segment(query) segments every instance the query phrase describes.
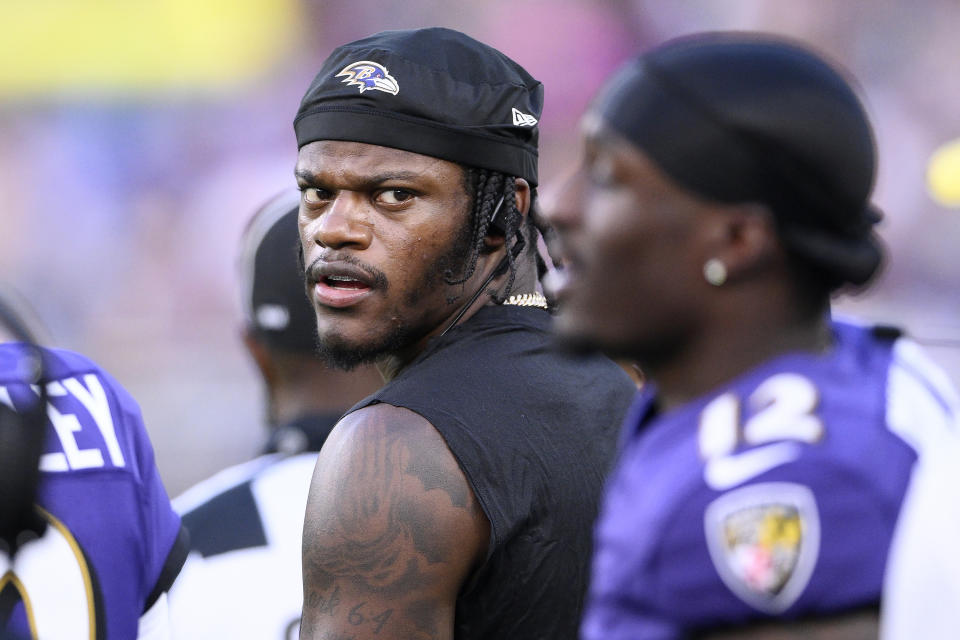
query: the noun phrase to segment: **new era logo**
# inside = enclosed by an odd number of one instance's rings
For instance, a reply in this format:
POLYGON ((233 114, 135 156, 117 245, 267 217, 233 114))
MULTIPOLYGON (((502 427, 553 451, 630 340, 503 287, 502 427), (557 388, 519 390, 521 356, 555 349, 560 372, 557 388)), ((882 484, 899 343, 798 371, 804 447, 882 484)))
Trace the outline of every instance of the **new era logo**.
POLYGON ((515 108, 512 108, 512 112, 513 124, 516 126, 527 126, 532 127, 539 123, 537 119, 531 115, 522 112, 515 108))

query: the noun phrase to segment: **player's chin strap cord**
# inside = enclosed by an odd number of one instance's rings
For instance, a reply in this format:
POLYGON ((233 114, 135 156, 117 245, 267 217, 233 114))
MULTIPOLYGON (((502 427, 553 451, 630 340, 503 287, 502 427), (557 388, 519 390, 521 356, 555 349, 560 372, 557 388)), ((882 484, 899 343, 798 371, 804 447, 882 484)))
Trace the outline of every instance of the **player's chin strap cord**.
MULTIPOLYGON (((505 255, 493 271, 487 277, 482 284, 473 294, 469 299, 460 309, 455 317, 439 335, 442 336, 455 327, 467 311, 487 288, 493 280, 504 272, 509 264, 509 256, 505 255)), ((519 229, 516 236, 516 241, 509 251, 515 260, 523 248, 525 242, 519 229)), ((495 223, 505 198, 501 196, 491 215, 491 224, 495 223)))
POLYGON ((17 339, 28 345, 27 355, 17 364, 24 381, 35 386, 38 395, 37 402, 19 412, 0 402, 0 550, 7 551, 12 557, 25 541, 24 534, 30 537, 42 535, 47 523, 35 512, 34 505, 39 477, 39 460, 42 454, 46 425, 47 399, 43 352, 35 345, 33 337, 23 322, 0 298, 0 323, 9 328, 17 339))

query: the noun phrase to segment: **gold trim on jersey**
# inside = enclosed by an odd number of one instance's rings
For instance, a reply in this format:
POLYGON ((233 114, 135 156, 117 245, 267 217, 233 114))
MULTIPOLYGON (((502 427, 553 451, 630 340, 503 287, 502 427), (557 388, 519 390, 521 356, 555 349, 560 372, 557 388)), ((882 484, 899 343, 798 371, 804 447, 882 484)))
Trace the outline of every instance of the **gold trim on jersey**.
POLYGON ((13 571, 9 570, 2 576, 0 576, 0 591, 1 593, 8 583, 12 584, 19 594, 24 606, 25 615, 29 628, 31 638, 38 638, 38 633, 34 617, 32 604, 26 590, 24 585, 13 571))
POLYGON ((89 640, 96 640, 96 629, 97 623, 94 602, 94 595, 92 581, 85 557, 79 544, 66 526, 58 519, 39 505, 35 505, 38 512, 61 533, 73 552, 81 571, 87 598, 87 603, 89 626, 89 640))

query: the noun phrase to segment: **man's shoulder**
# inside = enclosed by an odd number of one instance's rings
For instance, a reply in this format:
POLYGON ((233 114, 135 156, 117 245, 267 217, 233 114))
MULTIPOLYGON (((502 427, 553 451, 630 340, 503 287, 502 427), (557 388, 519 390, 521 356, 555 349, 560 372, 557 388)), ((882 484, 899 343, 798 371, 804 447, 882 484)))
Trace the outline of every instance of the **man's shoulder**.
POLYGON ((47 392, 49 399, 67 395, 70 388, 78 389, 83 386, 87 392, 83 396, 95 395, 108 397, 118 411, 139 413, 139 406, 126 389, 112 376, 91 358, 69 350, 44 347, 37 348, 24 343, 2 343, 0 347, 0 385, 17 387, 25 385, 25 379, 31 376, 27 368, 31 366, 28 360, 35 354, 39 356, 41 377, 47 382, 47 392))
POLYGON ((40 470, 51 475, 48 481, 58 484, 64 479, 93 471, 127 475, 135 481, 140 481, 153 472, 153 453, 138 403, 117 380, 88 357, 66 350, 34 347, 23 343, 0 343, 0 402, 18 411, 27 411, 36 404, 40 389, 32 383, 34 360, 39 355, 40 375, 45 383, 47 430, 45 451, 40 460, 40 470))
POLYGON ((451 334, 433 342, 416 360, 374 395, 385 402, 398 401, 404 406, 421 398, 424 404, 460 404, 474 389, 484 389, 495 399, 506 399, 517 392, 517 384, 522 386, 521 398, 540 398, 547 401, 563 398, 566 403, 590 404, 592 398, 599 405, 622 404, 624 411, 636 390, 633 380, 615 363, 600 353, 572 353, 561 346, 550 331, 549 315, 539 309, 484 307, 484 314, 451 334))
POLYGON ((352 604, 343 611, 363 607, 380 611, 389 608, 397 618, 436 598, 453 600, 467 574, 486 550, 489 527, 463 474, 440 435, 425 418, 403 408, 380 403, 358 409, 344 417, 333 430, 320 453, 311 488, 303 526, 305 617, 330 598, 352 604))
POLYGON ((571 463, 581 463, 593 473, 608 467, 616 441, 616 435, 637 388, 619 365, 601 355, 578 356, 559 349, 551 336, 540 331, 516 332, 510 328, 500 329, 487 317, 487 323, 465 336, 458 344, 428 352, 358 406, 379 412, 393 412, 378 405, 404 407, 437 430, 465 470, 475 468, 474 481, 498 465, 506 471, 518 464, 547 455, 554 463, 538 469, 551 477, 557 467, 568 468, 571 463))
MULTIPOLYGON (((457 459, 438 429, 423 415, 406 408, 385 403, 375 403, 345 415, 334 429, 321 451, 311 491, 312 496, 326 495, 332 503, 341 505, 355 500, 397 501, 432 501, 443 492, 448 498, 437 503, 443 510, 466 511, 470 518, 478 518, 478 512, 466 478, 457 459)), ((439 511, 431 516, 439 522, 444 516, 439 511)))
POLYGON ((37 348, 25 343, 8 342, 0 344, 0 382, 12 379, 18 379, 23 375, 18 366, 24 357, 32 353, 39 353, 43 359, 46 377, 53 378, 78 373, 100 371, 100 367, 92 359, 78 353, 63 349, 44 347, 37 348))
POLYGON ((348 413, 338 422, 324 447, 351 449, 360 448, 379 442, 395 443, 401 446, 408 446, 414 443, 436 438, 437 434, 435 426, 422 414, 398 404, 392 404, 388 401, 373 401, 373 402, 348 413))
POLYGON ((660 460, 654 453, 630 466, 636 471, 645 461, 651 469, 651 477, 620 473, 611 480, 603 518, 598 528, 596 576, 598 592, 636 602, 638 610, 653 606, 662 618, 696 626, 733 624, 768 615, 813 615, 878 601, 886 556, 912 465, 910 455, 903 449, 873 452, 887 463, 882 469, 876 462, 857 463, 853 458, 829 446, 792 440, 779 440, 697 461, 693 456, 678 470, 676 455, 660 460), (629 500, 641 486, 650 499, 641 504, 629 500), (665 602, 697 602, 697 606, 682 608, 665 602), (831 578, 839 572, 849 576, 841 585, 831 578))
POLYGON ((600 547, 615 550, 604 570, 607 585, 650 571, 649 588, 639 589, 634 598, 655 598, 655 592, 699 593, 701 605, 683 615, 702 624, 729 623, 763 614, 810 614, 878 599, 887 550, 916 457, 890 423, 889 395, 912 398, 899 412, 914 415, 924 406, 935 407, 930 392, 918 384, 902 393, 894 375, 902 343, 856 328, 831 354, 790 356, 767 365, 688 406, 662 416, 633 416, 641 427, 630 436, 619 471, 609 485, 606 521, 601 524, 600 547), (857 568, 841 589, 823 575, 842 566, 857 568), (631 494, 641 485, 653 499, 631 506, 631 494), (657 572, 666 558, 682 558, 667 571, 657 572), (634 554, 634 564, 622 563, 623 557, 634 554), (646 529, 638 543, 633 532, 646 529))

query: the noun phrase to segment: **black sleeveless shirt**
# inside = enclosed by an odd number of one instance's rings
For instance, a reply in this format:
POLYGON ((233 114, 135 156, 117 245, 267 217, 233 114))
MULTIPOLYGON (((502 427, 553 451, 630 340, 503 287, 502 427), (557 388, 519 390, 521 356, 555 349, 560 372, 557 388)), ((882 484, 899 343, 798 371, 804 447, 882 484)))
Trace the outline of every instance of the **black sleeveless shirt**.
POLYGON ((463 324, 429 343, 424 352, 387 385, 351 410, 381 402, 415 411, 434 425, 459 463, 492 527, 487 557, 463 587, 456 603, 455 640, 493 639, 558 640, 576 639, 583 597, 588 582, 592 543, 592 528, 605 475, 611 465, 620 425, 636 389, 630 379, 615 363, 601 356, 579 357, 562 354, 552 344, 549 313, 535 307, 487 306, 463 324))

